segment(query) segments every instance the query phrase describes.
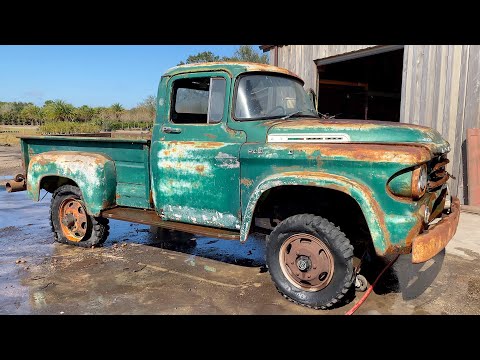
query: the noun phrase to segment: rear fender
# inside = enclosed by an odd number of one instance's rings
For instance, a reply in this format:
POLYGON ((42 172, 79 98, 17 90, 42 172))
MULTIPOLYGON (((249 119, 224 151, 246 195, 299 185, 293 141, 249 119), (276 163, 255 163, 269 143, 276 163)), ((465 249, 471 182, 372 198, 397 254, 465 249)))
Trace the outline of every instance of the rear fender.
POLYGON ((84 200, 87 213, 94 216, 99 216, 101 211, 115 205, 116 183, 116 173, 114 161, 104 155, 93 153, 70 151, 51 151, 32 156, 29 163, 27 174, 27 191, 30 197, 35 201, 39 201, 39 195, 42 179, 48 176, 56 176, 66 178, 75 182, 81 190, 84 200))

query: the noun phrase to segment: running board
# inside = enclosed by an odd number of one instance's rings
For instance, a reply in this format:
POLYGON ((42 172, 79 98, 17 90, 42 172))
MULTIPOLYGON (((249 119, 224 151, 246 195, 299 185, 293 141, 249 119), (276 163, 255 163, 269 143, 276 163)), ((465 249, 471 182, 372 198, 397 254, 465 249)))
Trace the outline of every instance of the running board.
POLYGON ((126 221, 148 225, 158 226, 163 228, 211 237, 233 240, 240 240, 240 233, 237 231, 207 227, 199 225, 189 224, 162 220, 153 210, 147 210, 122 207, 114 208, 102 211, 101 216, 106 218, 126 221))

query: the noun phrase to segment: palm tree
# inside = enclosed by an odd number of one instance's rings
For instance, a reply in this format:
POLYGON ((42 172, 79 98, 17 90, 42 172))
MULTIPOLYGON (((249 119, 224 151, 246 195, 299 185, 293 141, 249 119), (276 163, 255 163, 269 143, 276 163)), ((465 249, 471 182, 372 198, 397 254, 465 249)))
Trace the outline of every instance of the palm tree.
POLYGON ((125 110, 120 103, 114 103, 110 108, 111 112, 114 114, 115 120, 117 120, 118 121, 121 115, 125 110))
POLYGON ((73 121, 75 116, 73 105, 69 104, 62 100, 56 100, 47 104, 46 104, 44 108, 44 112, 46 120, 59 121, 66 121, 68 120, 73 121))

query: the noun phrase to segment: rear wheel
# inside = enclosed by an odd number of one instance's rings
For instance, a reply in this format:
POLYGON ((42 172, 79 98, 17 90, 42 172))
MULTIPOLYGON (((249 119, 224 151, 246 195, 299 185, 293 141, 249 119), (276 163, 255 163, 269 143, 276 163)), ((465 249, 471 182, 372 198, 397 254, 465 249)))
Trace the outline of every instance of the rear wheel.
POLYGON ((343 232, 332 223, 322 217, 308 214, 302 214, 289 217, 276 226, 269 237, 266 256, 267 263, 272 279, 276 285, 279 292, 292 302, 316 309, 325 309, 333 306, 341 300, 348 292, 354 282, 353 261, 353 247, 343 232))
POLYGON ((108 219, 98 217, 94 217, 87 214, 82 195, 78 187, 70 185, 64 185, 59 188, 53 193, 51 205, 50 217, 52 229, 56 241, 62 243, 83 247, 87 247, 98 246, 104 243, 108 236, 109 230, 108 219))

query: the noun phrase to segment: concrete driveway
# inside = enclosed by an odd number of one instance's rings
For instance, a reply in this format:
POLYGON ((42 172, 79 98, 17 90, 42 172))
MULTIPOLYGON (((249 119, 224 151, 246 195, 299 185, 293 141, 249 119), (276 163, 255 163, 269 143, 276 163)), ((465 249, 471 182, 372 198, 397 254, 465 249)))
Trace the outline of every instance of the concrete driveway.
MULTIPOLYGON (((28 199, 25 192, 8 194, 1 188, 0 193, 0 314, 299 314, 328 315, 345 313, 363 293, 358 293, 351 303, 332 310, 315 311, 290 303, 277 293, 264 264, 264 241, 262 237, 251 237, 244 246, 238 242, 214 239, 175 232, 163 232, 151 227, 111 220, 111 234, 103 248, 85 249, 54 243, 48 220, 50 198, 48 194, 41 203, 34 203, 28 199)), ((410 255, 402 255, 356 314, 480 314, 480 215, 461 213, 459 230, 445 251, 425 264, 411 265, 410 255)), ((382 267, 383 263, 375 262, 364 269, 371 282, 382 267)))

